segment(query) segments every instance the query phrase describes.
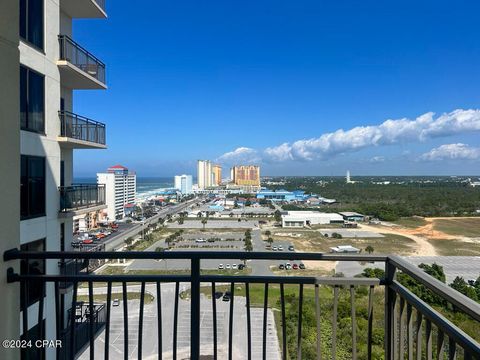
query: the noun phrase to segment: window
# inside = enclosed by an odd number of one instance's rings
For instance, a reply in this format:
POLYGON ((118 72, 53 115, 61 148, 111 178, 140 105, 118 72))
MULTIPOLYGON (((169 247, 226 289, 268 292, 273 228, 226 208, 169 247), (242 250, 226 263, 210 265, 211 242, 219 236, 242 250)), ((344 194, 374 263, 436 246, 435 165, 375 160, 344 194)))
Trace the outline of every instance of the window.
POLYGON ((46 185, 45 178, 45 158, 43 157, 21 155, 21 217, 22 220, 36 217, 45 216, 46 185))
MULTIPOLYGON (((25 309, 25 305, 30 306, 39 301, 41 297, 45 296, 45 284, 37 281, 27 281, 27 288, 25 294, 25 288, 21 285, 21 309, 25 309)), ((40 275, 45 274, 45 260, 36 259, 21 260, 21 275, 40 275)), ((45 251, 45 238, 25 244, 21 245, 21 251, 37 251, 41 252, 45 251)))
POLYGON ((21 129, 30 131, 44 133, 44 76, 28 68, 21 66, 20 69, 20 115, 21 129))
POLYGON ((19 32, 21 38, 32 44, 36 47, 43 50, 44 48, 44 4, 44 0, 20 0, 20 17, 19 21, 20 27, 19 32))
MULTIPOLYGON (((45 320, 42 320, 41 324, 38 324, 31 328, 25 333, 21 335, 21 340, 31 340, 34 345, 35 341, 37 340, 41 340, 45 339, 45 320)), ((41 359, 45 359, 45 348, 38 348, 33 345, 31 348, 25 348, 21 350, 21 360, 26 359, 32 360, 41 359)))

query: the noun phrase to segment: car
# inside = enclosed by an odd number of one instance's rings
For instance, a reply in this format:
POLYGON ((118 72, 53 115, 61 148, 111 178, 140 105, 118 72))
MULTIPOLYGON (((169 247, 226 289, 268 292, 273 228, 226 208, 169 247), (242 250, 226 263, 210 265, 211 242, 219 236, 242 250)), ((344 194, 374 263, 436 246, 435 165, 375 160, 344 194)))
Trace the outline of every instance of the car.
POLYGON ((285 269, 287 270, 291 270, 292 267, 290 263, 286 263, 285 265, 285 269))
POLYGON ((293 269, 296 270, 299 268, 298 264, 294 263, 292 266, 293 269))
POLYGON ((302 263, 299 264, 299 269, 303 269, 301 270, 305 269, 305 265, 302 263))
POLYGON ((278 246, 278 251, 283 251, 283 246, 279 245, 281 246, 278 246))
POLYGON ((230 269, 231 268, 230 264, 226 264, 225 267, 225 269, 230 269))
POLYGON ((289 251, 294 251, 295 250, 293 245, 290 245, 288 248, 289 251))
POLYGON ((285 265, 283 264, 279 264, 278 268, 280 269, 278 270, 284 270, 285 269, 285 265))
POLYGON ((223 296, 223 292, 219 291, 216 291, 215 294, 215 298, 218 299, 222 297, 223 296))
POLYGON ((223 301, 227 302, 230 301, 230 296, 226 294, 224 294, 222 298, 222 302, 223 301))
POLYGON ((277 246, 273 246, 272 249, 273 251, 277 251, 278 247, 277 249, 277 246))
POLYGON ((219 264, 218 267, 218 269, 221 269, 219 270, 224 269, 224 265, 223 264, 219 264))
POLYGON ((232 264, 232 269, 237 269, 237 264, 232 264))
POLYGON ((86 239, 81 242, 84 244, 92 244, 93 242, 93 240, 91 239, 86 239))
POLYGON ((201 238, 194 240, 198 243, 202 243, 206 242, 206 240, 202 238, 201 238))
POLYGON ((246 266, 243 264, 239 264, 238 266, 238 270, 243 270, 246 266))
POLYGON ((120 302, 118 298, 115 298, 112 303, 112 306, 116 306, 115 307, 120 305, 120 302))

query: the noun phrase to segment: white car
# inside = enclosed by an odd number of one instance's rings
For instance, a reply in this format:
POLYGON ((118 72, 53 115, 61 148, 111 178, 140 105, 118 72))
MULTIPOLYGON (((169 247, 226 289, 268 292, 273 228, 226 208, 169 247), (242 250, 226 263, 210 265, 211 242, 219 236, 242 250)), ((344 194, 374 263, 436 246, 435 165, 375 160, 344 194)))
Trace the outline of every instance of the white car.
POLYGON ((283 251, 283 246, 279 245, 281 246, 278 246, 278 251, 283 251))
POLYGON ((273 246, 272 249, 273 251, 277 251, 277 246, 273 246))
POLYGON ((219 264, 218 267, 218 269, 221 269, 219 270, 224 269, 224 265, 223 264, 219 264))
POLYGON ((231 268, 230 264, 226 264, 225 267, 225 269, 230 269, 231 268))
POLYGON ((237 264, 232 264, 232 269, 237 269, 237 264))
POLYGON ((112 306, 119 306, 120 302, 118 298, 115 298, 112 303, 112 306))
POLYGON ((206 240, 202 238, 198 239, 196 239, 197 244, 198 243, 202 243, 206 242, 206 240))
POLYGON ((286 263, 285 265, 285 269, 287 270, 291 270, 292 268, 291 264, 290 263, 286 263))

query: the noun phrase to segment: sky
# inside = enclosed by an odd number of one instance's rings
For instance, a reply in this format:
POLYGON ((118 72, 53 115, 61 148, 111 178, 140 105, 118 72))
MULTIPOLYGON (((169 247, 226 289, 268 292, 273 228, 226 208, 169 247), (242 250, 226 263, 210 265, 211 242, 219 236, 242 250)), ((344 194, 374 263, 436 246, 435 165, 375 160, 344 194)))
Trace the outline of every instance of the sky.
POLYGON ((182 173, 196 174, 196 159, 210 159, 223 165, 225 175, 232 164, 259 164, 264 175, 344 175, 347 169, 357 175, 479 175, 480 170, 480 29, 478 25, 479 1, 409 1, 358 0, 267 1, 259 0, 161 1, 147 0, 137 3, 125 0, 106 0, 108 19, 82 19, 74 21, 73 38, 107 65, 107 90, 76 90, 74 97, 74 112, 107 124, 107 150, 75 150, 75 176, 92 176, 113 164, 121 164, 135 170, 139 176, 170 176, 182 173))

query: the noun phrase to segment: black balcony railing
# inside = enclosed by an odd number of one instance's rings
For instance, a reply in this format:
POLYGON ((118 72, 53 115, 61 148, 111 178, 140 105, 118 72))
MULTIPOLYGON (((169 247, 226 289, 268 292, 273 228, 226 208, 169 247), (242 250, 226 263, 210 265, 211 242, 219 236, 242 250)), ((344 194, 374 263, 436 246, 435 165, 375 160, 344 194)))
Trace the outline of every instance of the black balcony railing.
POLYGON ((105 145, 106 141, 106 137, 105 124, 87 118, 67 111, 59 111, 59 116, 61 124, 61 136, 84 141, 105 145))
POLYGON ((104 185, 98 184, 75 184, 77 185, 59 187, 60 195, 60 212, 67 212, 106 204, 105 203, 105 189, 104 185))
MULTIPOLYGON (((264 359, 272 357, 272 349, 283 359, 292 358, 320 359, 373 358, 372 346, 383 346, 382 354, 374 357, 388 359, 476 359, 480 358, 480 344, 461 329, 399 282, 397 275, 407 276, 447 304, 474 322, 480 321, 480 305, 425 273, 399 256, 305 253, 176 251, 156 252, 25 252, 14 249, 4 253, 4 261, 40 259, 52 261, 71 259, 112 259, 188 261, 190 272, 185 275, 173 271, 166 274, 75 275, 69 276, 51 274, 39 275, 22 275, 14 272, 13 267, 8 270, 7 279, 8 283, 19 282, 21 287, 27 287, 29 282, 36 281, 56 284, 54 297, 58 298, 58 283, 64 281, 74 282, 71 308, 76 308, 79 295, 88 299, 89 312, 94 313, 94 296, 101 294, 105 297, 105 329, 101 339, 96 339, 96 324, 93 317, 88 317, 88 343, 90 359, 97 358, 108 359, 113 341, 117 341, 115 351, 123 352, 125 359, 136 355, 139 360, 146 357, 203 359, 264 359), (366 278, 296 276, 213 275, 201 271, 201 260, 237 259, 241 261, 339 261, 384 263, 385 278, 366 278), (226 286, 229 290, 227 306, 218 298, 216 290, 226 286), (314 345, 313 356, 302 354, 307 337, 314 345), (129 298, 132 287, 139 293, 136 309, 129 298), (148 307, 148 319, 145 319, 146 295, 157 299, 148 307), (271 334, 278 329, 278 346, 272 348, 271 334), (276 299, 274 319, 278 326, 272 325, 271 299, 276 299), (340 336, 343 342, 342 354, 337 354, 340 336), (359 304, 360 289, 365 296, 359 304), (303 332, 307 324, 310 330, 307 335, 303 332), (204 294, 211 294, 211 299, 205 298, 204 294), (149 345, 149 353, 143 352, 149 345), (364 351, 359 355, 360 345, 364 351), (117 296, 123 304, 119 306, 117 296), (259 293, 263 299, 258 302, 259 293), (148 325, 148 332, 143 329, 148 325)), ((70 359, 75 357, 77 336, 69 336, 70 359)), ((70 312, 70 334, 76 334, 76 313, 70 312)), ((22 323, 28 324, 29 311, 22 311, 22 323)), ((62 329, 56 320, 56 336, 61 339, 62 329)), ((38 319, 43 317, 43 300, 41 300, 38 319)), ((56 300, 57 318, 61 311, 56 300)))
POLYGON ((72 64, 94 78, 105 84, 105 64, 66 35, 59 35, 60 55, 60 60, 65 60, 72 64))

